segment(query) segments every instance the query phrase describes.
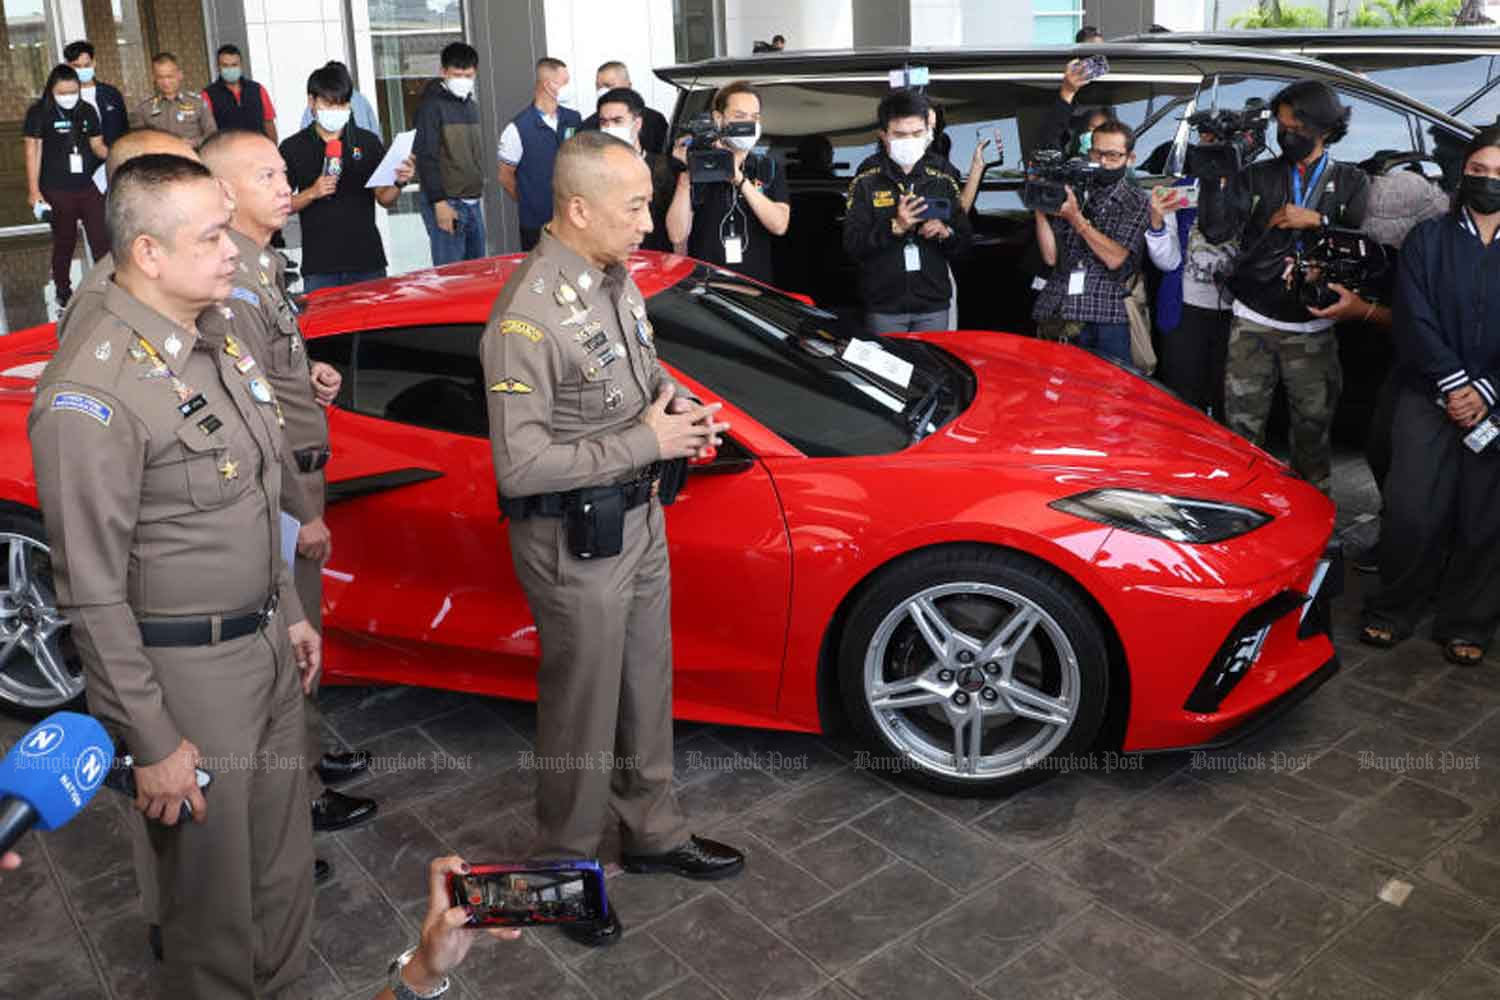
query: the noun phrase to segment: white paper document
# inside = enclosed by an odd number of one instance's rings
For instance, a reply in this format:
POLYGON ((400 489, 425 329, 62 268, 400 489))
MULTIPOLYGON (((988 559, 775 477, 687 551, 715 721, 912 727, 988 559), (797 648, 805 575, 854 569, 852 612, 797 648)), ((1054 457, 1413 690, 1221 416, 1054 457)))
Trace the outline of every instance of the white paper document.
POLYGON ((851 339, 843 354, 844 360, 868 371, 903 389, 907 387, 914 371, 914 365, 886 351, 874 342, 856 339, 851 339))
POLYGON ((299 521, 282 511, 280 515, 281 539, 281 553, 285 562, 289 567, 294 565, 297 541, 301 525, 299 521))
POLYGON ((105 165, 101 163, 91 177, 96 187, 101 194, 107 193, 107 181, 105 165))
POLYGON ((396 185, 395 175, 402 162, 411 154, 415 136, 415 129, 395 134, 384 157, 366 184, 367 188, 396 185))

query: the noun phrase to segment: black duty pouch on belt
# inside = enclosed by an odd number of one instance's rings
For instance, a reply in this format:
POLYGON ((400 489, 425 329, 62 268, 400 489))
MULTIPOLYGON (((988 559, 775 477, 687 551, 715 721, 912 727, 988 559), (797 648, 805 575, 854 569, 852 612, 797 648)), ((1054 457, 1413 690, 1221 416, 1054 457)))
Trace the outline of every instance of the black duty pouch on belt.
POLYGON ((565 509, 562 516, 569 550, 574 557, 581 559, 607 558, 619 555, 623 548, 623 530, 625 515, 625 494, 618 486, 578 489, 576 500, 565 509))
POLYGON ((660 503, 664 506, 671 505, 676 499, 686 480, 688 468, 688 460, 683 458, 662 462, 659 478, 658 496, 660 503))

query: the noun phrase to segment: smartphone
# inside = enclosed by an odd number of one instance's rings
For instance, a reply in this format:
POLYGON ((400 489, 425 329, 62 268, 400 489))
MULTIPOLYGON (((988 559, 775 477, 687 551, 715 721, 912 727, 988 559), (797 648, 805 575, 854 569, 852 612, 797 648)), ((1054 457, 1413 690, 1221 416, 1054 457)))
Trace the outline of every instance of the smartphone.
POLYGON ((1191 208, 1196 208, 1199 203, 1199 197, 1200 187, 1199 182, 1195 180, 1192 184, 1183 186, 1179 189, 1184 199, 1182 207, 1191 208))
POLYGON ((448 884, 451 904, 468 908, 471 914, 465 926, 476 927, 513 926, 599 922, 607 919, 609 912, 602 869, 597 861, 570 860, 554 862, 472 865, 469 874, 449 874, 448 884))
POLYGON ((946 221, 951 217, 952 209, 951 199, 945 198, 927 198, 918 218, 923 220, 934 219, 946 221))
POLYGON ((1101 77, 1109 72, 1109 64, 1107 58, 1101 54, 1084 57, 1081 61, 1081 77, 1085 82, 1094 80, 1101 77))
POLYGON ((1004 148, 999 127, 988 130, 992 133, 986 137, 984 128, 975 128, 975 135, 976 146, 988 139, 990 140, 996 153, 995 159, 985 161, 987 166, 996 166, 1004 163, 1004 148))
MULTIPOLYGON (((103 780, 103 785, 123 794, 133 801, 139 796, 134 776, 135 764, 132 755, 126 754, 116 758, 109 772, 103 780)), ((201 768, 194 768, 197 786, 201 794, 206 794, 213 779, 212 773, 201 768)), ((185 798, 180 807, 179 822, 185 822, 191 819, 193 815, 189 802, 185 798)))

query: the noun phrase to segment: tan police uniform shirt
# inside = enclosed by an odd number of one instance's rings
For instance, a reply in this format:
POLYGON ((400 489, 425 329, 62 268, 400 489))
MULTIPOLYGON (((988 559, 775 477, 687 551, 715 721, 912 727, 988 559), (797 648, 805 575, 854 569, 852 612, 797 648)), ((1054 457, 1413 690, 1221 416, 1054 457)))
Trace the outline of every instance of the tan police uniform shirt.
POLYGON ((174 100, 155 94, 130 109, 129 122, 131 129, 151 128, 177 136, 196 146, 218 130, 212 111, 199 95, 180 92, 174 100))
POLYGON ((283 456, 282 509, 303 525, 322 516, 324 509, 323 471, 302 474, 295 457, 297 451, 326 448, 330 442, 325 408, 318 404, 311 379, 310 364, 298 324, 297 311, 285 289, 284 258, 272 249, 262 248, 236 230, 229 233, 240 255, 228 304, 233 312, 232 330, 240 339, 255 345, 256 358, 277 393, 287 447, 283 456))
POLYGON ((493 461, 500 491, 507 499, 627 481, 661 456, 655 432, 639 418, 662 386, 673 384, 659 363, 644 297, 622 265, 601 271, 544 230, 537 246, 515 270, 494 304, 480 347, 486 385, 493 461))
POLYGON ((102 308, 106 293, 113 284, 115 266, 111 252, 99 259, 87 273, 73 295, 59 320, 56 333, 60 342, 68 331, 81 325, 87 327, 102 308))
POLYGON ((35 473, 52 553, 59 608, 68 619, 86 672, 91 710, 121 733, 140 764, 153 764, 178 748, 182 734, 167 711, 152 659, 167 652, 143 647, 138 620, 244 613, 261 608, 274 593, 281 603, 270 628, 286 628, 304 619, 279 543, 280 435, 273 389, 242 345, 228 333, 222 306, 209 309, 199 319, 198 334, 186 331, 112 283, 95 318, 74 328, 40 379, 28 423, 35 473))

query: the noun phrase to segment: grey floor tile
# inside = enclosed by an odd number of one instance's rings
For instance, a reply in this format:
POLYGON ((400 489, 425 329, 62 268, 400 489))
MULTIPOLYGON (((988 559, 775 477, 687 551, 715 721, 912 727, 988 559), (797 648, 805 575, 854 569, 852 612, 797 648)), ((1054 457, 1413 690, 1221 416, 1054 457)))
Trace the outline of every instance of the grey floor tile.
POLYGON ((843 768, 848 762, 825 737, 810 734, 725 726, 715 730, 715 737, 734 752, 750 757, 756 764, 781 782, 793 785, 819 780, 843 768))
POLYGON ((851 823, 856 830, 962 893, 970 892, 1020 864, 1022 859, 993 840, 955 822, 905 796, 897 796, 851 823))
POLYGON ((482 815, 455 829, 444 828, 438 835, 442 842, 471 864, 490 864, 524 859, 530 852, 535 833, 534 821, 528 810, 512 810, 495 817, 487 818, 482 815))
POLYGON ((650 933, 671 953, 733 1000, 770 1000, 799 997, 811 991, 824 978, 815 965, 751 917, 738 910, 716 894, 710 894, 672 912, 652 925, 650 933))
POLYGON ((131 816, 115 802, 118 793, 104 789, 69 823, 55 830, 35 835, 43 839, 64 883, 71 886, 108 873, 132 870, 133 863, 129 835, 129 824, 141 822, 137 814, 131 816))
POLYGON ((368 741, 397 729, 418 724, 465 706, 474 696, 433 689, 398 686, 394 687, 368 687, 359 689, 359 697, 339 705, 325 715, 325 722, 348 746, 365 749, 368 741))
POLYGON ((1051 946, 1039 945, 1023 953, 993 975, 978 984, 980 991, 994 1000, 1099 1000, 1106 995, 1101 979, 1084 971, 1051 946))
POLYGON ((1272 755, 1261 754, 1248 759, 1268 765, 1261 768, 1252 768, 1234 773, 1214 773, 1210 782, 1222 793, 1260 804, 1273 811, 1318 826, 1329 824, 1346 815, 1358 804, 1358 800, 1306 780, 1303 775, 1314 759, 1310 754, 1304 757, 1294 755, 1286 758, 1290 768, 1284 770, 1272 755))
POLYGON ((19 850, 25 851, 22 868, 6 872, 0 878, 0 906, 5 911, 4 930, 0 932, 0 958, 48 949, 57 940, 75 938, 77 933, 57 878, 42 852, 35 849, 27 850, 24 840, 19 850))
MULTIPOLYGON (((710 891, 706 883, 663 874, 652 875, 624 873, 607 880, 607 890, 611 904, 617 907, 625 920, 632 926, 643 926, 686 904, 702 897, 710 891)), ((721 884, 730 888, 738 883, 736 879, 721 884)), ((757 856, 752 856, 746 867, 759 860, 757 856)))
POLYGON ((1372 901, 1385 883, 1400 871, 1399 866, 1358 850, 1315 829, 1276 817, 1258 808, 1250 807, 1237 814, 1216 830, 1215 838, 1267 865, 1335 894, 1358 905, 1372 901))
MULTIPOLYGON (((479 997, 502 997, 506 1000, 585 1000, 591 996, 580 979, 538 943, 543 934, 554 928, 532 928, 526 930, 519 941, 507 941, 484 937, 476 941, 461 970, 466 984, 479 997)), ((630 933, 627 928, 626 936, 617 947, 624 947, 630 933)))
POLYGON ((959 978, 930 959, 909 942, 903 942, 885 950, 842 974, 839 979, 860 997, 869 1000, 910 1000, 916 996, 926 1000, 978 1000, 978 993, 959 978))
POLYGON ((666 990, 655 995, 651 1000, 722 1000, 724 995, 695 974, 683 978, 666 990))
POLYGON ((696 825, 702 826, 740 817, 752 810, 764 805, 768 799, 783 791, 785 787, 767 773, 749 766, 714 771, 705 778, 693 781, 678 790, 677 799, 680 811, 696 825))
POLYGON ((1456 843, 1474 850, 1489 857, 1500 860, 1500 809, 1492 809, 1478 823, 1466 830, 1456 839, 1456 843))
POLYGON ((444 844, 414 812, 399 812, 388 815, 377 815, 374 820, 335 835, 391 899, 398 904, 429 897, 429 866, 432 859, 448 854, 444 844))
POLYGON ((1500 859, 1482 853, 1470 847, 1449 845, 1422 866, 1421 874, 1436 885, 1474 897, 1492 906, 1500 906, 1500 859))
POLYGON ((480 769, 468 783, 447 792, 443 792, 422 801, 420 814, 433 830, 440 833, 469 825, 480 819, 510 812, 518 812, 529 815, 534 810, 536 773, 518 768, 480 769))
POLYGON ((1163 871, 1227 906, 1238 903, 1276 876, 1275 870, 1264 864, 1210 836, 1194 843, 1161 866, 1163 871))
POLYGON ((790 796, 749 820, 746 825, 750 831, 780 849, 793 849, 829 831, 857 815, 869 810, 896 794, 889 785, 862 772, 847 768, 809 787, 799 789, 790 796))
POLYGON ((1040 860, 1048 869, 1059 872, 1074 884, 1119 911, 1185 938, 1200 929, 1224 911, 1224 905, 1170 876, 1089 837, 1077 837, 1050 852, 1040 860))
MULTIPOLYGON (((338 978, 328 965, 314 952, 310 951, 307 960, 307 965, 305 973, 287 989, 286 995, 304 1000, 340 1000, 348 991, 348 985, 338 978)), ((383 970, 370 970, 376 972, 383 972, 383 970)))
POLYGON ((1192 943, 1196 951, 1214 965, 1263 990, 1274 989, 1360 914, 1360 907, 1281 875, 1242 904, 1197 934, 1192 943))
POLYGON ((999 843, 1019 853, 1033 855, 1067 837, 1093 826, 1112 811, 1122 807, 1138 793, 1123 783, 1091 780, 1082 774, 1063 774, 1017 794, 975 822, 975 827, 995 838, 999 843))
POLYGON ((155 961, 147 946, 147 924, 139 914, 125 913, 100 924, 85 926, 97 952, 111 993, 118 1000, 151 1000, 167 996, 163 965, 155 961))
POLYGON ((646 933, 626 935, 616 946, 596 950, 594 954, 583 959, 576 967, 579 975, 598 1000, 635 1000, 649 995, 677 981, 688 973, 688 969, 669 954, 646 933))
POLYGON ((1393 782, 1407 776, 1416 776, 1424 783, 1476 804, 1493 804, 1500 801, 1500 755, 1487 754, 1471 741, 1472 733, 1464 741, 1442 746, 1419 739, 1396 727, 1372 724, 1353 732, 1340 743, 1339 749, 1355 757, 1360 767, 1390 776, 1393 782), (1454 766, 1444 767, 1444 760, 1450 760, 1454 766), (1444 752, 1454 756, 1445 759, 1444 752))
POLYGON ((1474 720, 1461 717, 1423 705, 1418 705, 1354 683, 1345 683, 1338 688, 1339 696, 1349 705, 1357 710, 1378 718, 1384 723, 1398 727, 1421 739, 1441 744, 1450 744, 1474 724, 1474 720))
POLYGON ((1490 935, 1481 945, 1475 954, 1477 958, 1496 970, 1500 970, 1500 929, 1490 935))
POLYGON ((698 728, 686 734, 678 734, 674 740, 674 756, 673 779, 678 786, 694 783, 740 766, 750 766, 746 760, 737 756, 737 752, 718 739, 719 729, 698 728))
POLYGON ((1410 997, 1433 985, 1452 966, 1463 959, 1497 922, 1495 915, 1480 906, 1423 881, 1418 881, 1402 907, 1384 904, 1375 907, 1333 943, 1331 955, 1361 971, 1362 976, 1389 988, 1399 996, 1410 997))
POLYGON ((1371 714, 1340 696, 1339 691, 1348 684, 1347 678, 1336 677, 1310 697, 1268 726, 1236 745, 1236 751, 1247 753, 1286 753, 1319 752, 1333 746, 1357 729, 1375 721, 1371 714))
POLYGON ((125 912, 135 912, 141 901, 133 866, 119 868, 73 887, 67 891, 76 912, 88 915, 89 920, 97 920, 125 912))
POLYGON ((45 947, 29 948, 0 962, 0 996, 33 1000, 102 1000, 107 995, 80 938, 74 933, 65 937, 54 933, 45 947))
POLYGON ((1457 832, 1475 816, 1473 807, 1457 798, 1410 779, 1403 779, 1384 795, 1361 805, 1330 831, 1370 851, 1406 864, 1414 864, 1457 832))
POLYGON ((1369 982, 1361 977, 1351 965, 1326 954, 1316 959, 1272 995, 1275 1000, 1398 1000, 1398 995, 1369 982))
POLYGON ((476 773, 467 767, 454 766, 453 760, 419 728, 409 727, 363 741, 362 745, 371 755, 369 777, 357 787, 358 794, 376 799, 383 813, 388 815, 440 794, 468 787, 476 773))
POLYGON ((487 700, 474 699, 457 710, 437 717, 421 724, 420 728, 447 756, 447 760, 454 767, 486 771, 518 766, 524 753, 532 749, 531 743, 514 731, 498 714, 489 708, 487 700))
POLYGON ((838 889, 866 877, 896 859, 894 855, 850 826, 836 828, 830 833, 808 843, 789 854, 790 859, 829 885, 838 889))
POLYGON ((1450 977, 1426 995, 1427 1000, 1493 1000, 1500 995, 1500 971, 1488 968, 1476 962, 1470 962, 1463 965, 1450 977))
POLYGON ((1113 846, 1152 864, 1159 863, 1201 836, 1241 806, 1233 797, 1220 794, 1210 784, 1188 774, 1176 774, 1094 826, 1096 833, 1113 846))
POLYGON ((897 862, 825 903, 787 922, 788 937, 830 972, 837 973, 873 953, 950 906, 957 897, 952 891, 936 880, 902 862, 897 862))
POLYGON ((1297 773, 1299 778, 1316 785, 1358 799, 1365 799, 1377 796, 1388 789, 1399 779, 1399 775, 1369 767, 1361 766, 1359 759, 1341 749, 1336 748, 1320 755, 1305 769, 1297 773))
POLYGON ((367 981, 373 972, 378 977, 393 958, 412 943, 395 910, 382 896, 375 882, 351 864, 335 859, 335 878, 316 890, 312 944, 340 978, 351 983, 367 981))
POLYGON ((916 940, 924 950, 971 980, 983 978, 1022 952, 1034 946, 1064 922, 1091 904, 1090 896, 1047 871, 1028 865, 963 901, 919 932, 916 940))
POLYGON ((733 898, 761 920, 771 923, 790 917, 830 898, 837 890, 826 885, 809 873, 773 851, 758 852, 747 864, 744 873, 723 887, 724 894, 733 898))
POLYGON ((1221 973, 1212 969, 1161 938, 1147 933, 1100 907, 1096 906, 1062 928, 1050 943, 1087 971, 1104 981, 1129 1000, 1252 1000, 1252 994, 1221 973))

